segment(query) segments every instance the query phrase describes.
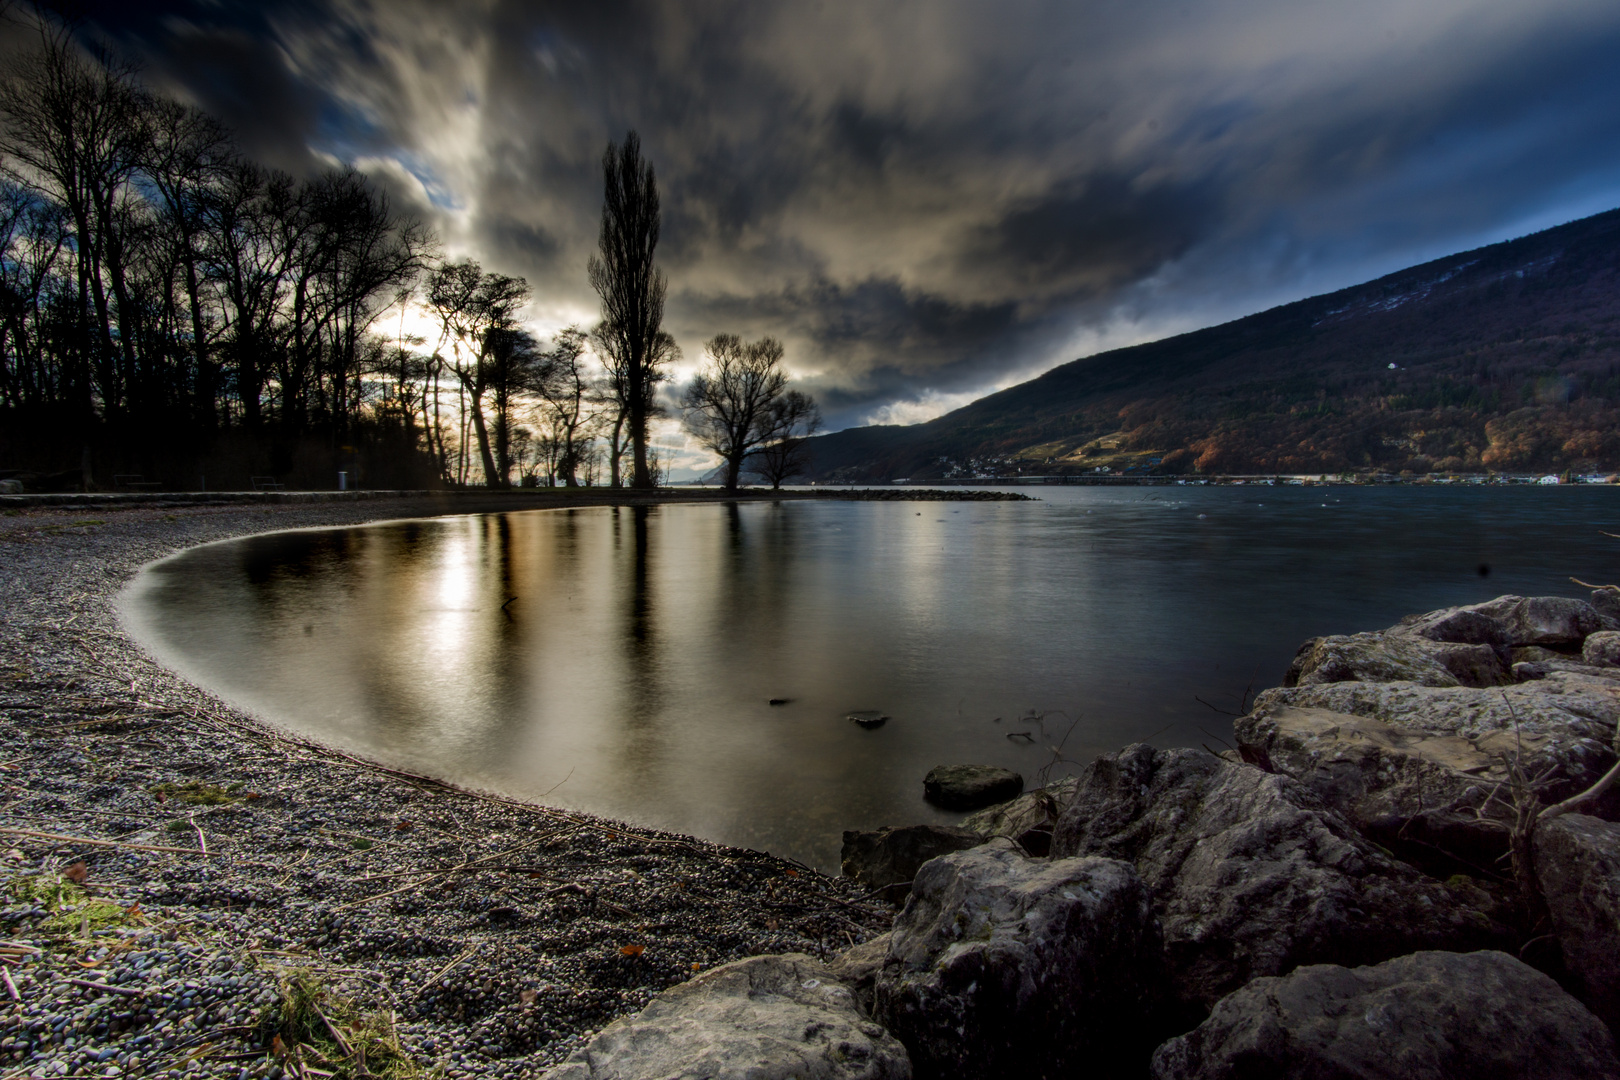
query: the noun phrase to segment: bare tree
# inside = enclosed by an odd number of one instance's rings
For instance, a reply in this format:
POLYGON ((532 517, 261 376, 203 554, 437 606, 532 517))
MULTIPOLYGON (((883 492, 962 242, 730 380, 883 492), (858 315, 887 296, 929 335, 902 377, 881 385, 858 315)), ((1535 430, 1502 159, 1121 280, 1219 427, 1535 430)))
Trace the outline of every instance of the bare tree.
POLYGON ((599 256, 592 256, 588 264, 589 281, 600 296, 603 321, 617 341, 617 362, 622 365, 624 420, 632 450, 632 488, 655 487, 647 464, 647 432, 653 385, 659 380, 656 344, 660 333, 667 279, 652 263, 660 229, 660 206, 653 168, 641 158, 638 134, 630 130, 621 146, 610 143, 603 156, 605 197, 599 241, 599 256))
MULTIPOLYGON (((625 337, 614 324, 603 321, 591 331, 590 341, 603 366, 604 376, 589 398, 604 418, 603 424, 608 442, 607 454, 611 487, 622 487, 622 461, 630 441, 628 437, 632 380, 630 370, 628 345, 625 337)), ((646 369, 652 376, 639 384, 642 413, 648 422, 664 415, 665 411, 657 399, 657 387, 667 377, 666 367, 680 358, 680 350, 672 335, 660 330, 653 340, 646 369)))
POLYGON ((556 473, 566 487, 577 487, 579 469, 592 441, 593 401, 591 380, 582 361, 590 338, 581 328, 572 325, 559 333, 552 348, 543 354, 533 387, 542 398, 550 427, 559 446, 556 473))
POLYGON ((475 260, 441 266, 429 276, 426 301, 440 320, 444 337, 450 341, 453 357, 448 363, 466 397, 468 413, 477 441, 487 487, 505 487, 508 483, 496 464, 484 412, 484 399, 499 371, 490 350, 500 339, 491 333, 514 329, 517 310, 529 299, 529 289, 525 279, 484 272, 475 260))
POLYGON ((760 425, 765 441, 752 456, 753 465, 771 484, 773 490, 779 488, 783 482, 805 471, 808 463, 807 440, 820 429, 822 421, 819 408, 810 396, 798 390, 788 390, 768 406, 760 425))
POLYGON ((726 465, 725 488, 736 489, 743 460, 768 441, 772 433, 766 426, 773 404, 785 393, 787 378, 781 367, 784 351, 781 343, 769 336, 748 344, 733 334, 719 334, 706 343, 709 365, 695 376, 682 398, 685 426, 701 445, 723 457, 726 465))
POLYGON ((549 363, 549 354, 541 351, 533 335, 521 328, 497 328, 487 331, 486 370, 485 382, 489 392, 490 409, 489 428, 496 471, 503 487, 508 485, 513 465, 512 443, 515 416, 519 405, 518 398, 545 381, 544 371, 549 363))

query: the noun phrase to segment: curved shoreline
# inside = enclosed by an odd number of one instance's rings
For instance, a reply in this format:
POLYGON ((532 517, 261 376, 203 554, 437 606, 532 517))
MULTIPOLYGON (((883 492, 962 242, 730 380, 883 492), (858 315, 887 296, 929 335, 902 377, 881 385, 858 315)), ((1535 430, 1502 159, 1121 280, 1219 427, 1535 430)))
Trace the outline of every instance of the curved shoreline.
MULTIPOLYGON (((269 531, 356 525, 377 520, 582 505, 578 494, 457 498, 452 509, 437 499, 112 507, 9 510, 0 519, 7 615, 0 630, 0 752, 8 893, 0 909, 0 936, 29 949, 9 971, 18 990, 19 1035, 0 1045, 0 1074, 69 1071, 106 1061, 128 1075, 163 1074, 206 1045, 196 1075, 240 1075, 243 1062, 278 1073, 253 1028, 277 999, 277 980, 306 967, 355 1007, 391 1010, 406 1055, 455 1076, 532 1074, 563 1058, 592 1032, 699 969, 757 953, 802 952, 828 957, 887 928, 890 912, 863 901, 864 888, 761 853, 486 795, 388 769, 261 725, 157 664, 121 626, 116 599, 141 566, 189 547, 269 531), (16 894, 81 861, 89 894, 140 912, 84 937, 38 930, 47 909, 16 894)), ((623 492, 588 504, 678 501, 623 492)))

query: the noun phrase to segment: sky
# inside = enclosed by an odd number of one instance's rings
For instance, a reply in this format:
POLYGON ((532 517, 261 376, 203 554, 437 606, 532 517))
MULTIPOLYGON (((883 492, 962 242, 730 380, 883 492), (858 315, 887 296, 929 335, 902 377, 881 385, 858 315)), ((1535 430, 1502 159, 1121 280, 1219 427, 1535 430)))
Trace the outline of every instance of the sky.
POLYGON ((529 280, 536 298, 528 317, 542 335, 598 314, 584 270, 600 223, 602 150, 633 128, 656 171, 664 208, 659 260, 670 281, 666 323, 684 351, 678 378, 701 362, 704 341, 720 331, 782 339, 794 378, 819 399, 829 428, 921 421, 1080 356, 1204 326, 1620 205, 1620 5, 1611 0, 1065 0, 790 0, 594 0, 572 3, 313 0, 81 3, 89 28, 141 63, 148 81, 227 120, 251 156, 301 175, 336 160, 355 165, 435 226, 448 252, 529 280))

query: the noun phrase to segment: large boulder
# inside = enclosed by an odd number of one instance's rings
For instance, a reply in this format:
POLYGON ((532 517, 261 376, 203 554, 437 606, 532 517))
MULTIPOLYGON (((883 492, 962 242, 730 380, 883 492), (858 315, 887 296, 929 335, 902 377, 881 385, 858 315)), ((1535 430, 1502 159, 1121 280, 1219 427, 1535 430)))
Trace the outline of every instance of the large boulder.
POLYGON ((996 1079, 1012 1076, 1109 1075, 1133 1059, 1139 1063, 1152 1043, 1147 1021, 1160 994, 1160 941, 1147 888, 1127 863, 1105 858, 1034 859, 1008 844, 992 844, 935 859, 920 870, 910 899, 891 932, 887 958, 876 979, 873 1015, 908 1046, 919 1078, 996 1079))
POLYGON ((1408 816, 1454 803, 1465 788, 1479 788, 1479 778, 1500 763, 1463 736, 1428 733, 1419 728, 1388 723, 1384 720, 1323 709, 1273 705, 1241 718, 1234 724, 1240 744, 1249 751, 1249 760, 1263 761, 1267 768, 1299 780, 1321 800, 1359 825, 1389 815, 1408 816))
POLYGON ((545 1080, 662 1080, 680 1078, 715 1080, 908 1080, 912 1070, 904 1047, 858 1011, 851 989, 835 978, 827 966, 803 954, 757 956, 718 967, 662 993, 637 1015, 613 1022, 547 1075, 545 1080))
POLYGON ((982 765, 942 765, 932 769, 924 779, 925 798, 946 809, 973 810, 1013 799, 1022 792, 1024 781, 1021 775, 1005 768, 982 765))
POLYGON ((1620 631, 1606 630, 1591 634, 1585 639, 1582 649, 1582 659, 1585 664, 1599 668, 1620 667, 1620 631))
POLYGON ((1318 710, 1373 719, 1405 730, 1408 741, 1449 737, 1464 739, 1494 764, 1490 779, 1500 779, 1503 759, 1516 756, 1530 774, 1548 773, 1547 799, 1560 799, 1588 787, 1615 762, 1616 727, 1620 725, 1620 669, 1603 670, 1578 665, 1581 670, 1548 670, 1538 681, 1492 688, 1426 686, 1407 681, 1382 682, 1356 681, 1274 688, 1257 695, 1253 713, 1236 724, 1239 742, 1259 745, 1266 740, 1265 719, 1283 708, 1318 710))
POLYGON ((1565 814, 1539 826, 1534 837, 1535 869, 1568 970, 1577 981, 1580 997, 1616 1031, 1620 1033, 1620 825, 1585 815, 1565 814))
POLYGON ((1327 806, 1343 814, 1361 831, 1401 857, 1443 877, 1461 872, 1489 879, 1508 850, 1507 803, 1499 799, 1481 814, 1497 784, 1506 779, 1505 762, 1462 736, 1428 734, 1419 729, 1330 710, 1279 705, 1260 709, 1234 724, 1245 758, 1298 780, 1327 806))
POLYGON ((1587 635, 1605 628, 1602 616, 1588 601, 1561 597, 1522 597, 1507 595, 1479 605, 1471 605, 1468 609, 1493 620, 1504 628, 1510 645, 1578 646, 1587 635))
POLYGON ((1427 686, 1448 687, 1463 685, 1481 687, 1498 685, 1512 680, 1505 650, 1488 644, 1450 643, 1437 642, 1414 633, 1397 630, 1312 638, 1300 648, 1283 679, 1286 686, 1359 681, 1407 681, 1427 686))
POLYGON ((841 873, 875 889, 884 889, 885 898, 897 902, 905 898, 918 868, 924 863, 938 856, 977 846, 986 840, 978 832, 963 828, 934 825, 916 825, 903 827, 886 827, 869 831, 848 830, 844 832, 841 853, 841 873))
POLYGON ((1612 1039, 1602 1023, 1547 976, 1499 951, 1469 953, 1422 952, 1369 967, 1309 966, 1284 977, 1260 978, 1222 1000, 1202 1026, 1161 1046, 1151 1059, 1154 1080, 1443 1080, 1615 1080, 1620 1074, 1612 1039))
POLYGON ((1473 893, 1441 884, 1367 842, 1344 816, 1325 807, 1302 782, 1190 749, 1159 751, 1140 743, 1094 761, 1081 776, 1079 790, 1056 825, 1053 856, 1098 855, 1130 861, 1150 887, 1161 923, 1173 989, 1182 1003, 1205 1008, 1253 978, 1284 973, 1303 963, 1370 964, 1422 948, 1469 949, 1507 944, 1510 931, 1472 906, 1473 893))

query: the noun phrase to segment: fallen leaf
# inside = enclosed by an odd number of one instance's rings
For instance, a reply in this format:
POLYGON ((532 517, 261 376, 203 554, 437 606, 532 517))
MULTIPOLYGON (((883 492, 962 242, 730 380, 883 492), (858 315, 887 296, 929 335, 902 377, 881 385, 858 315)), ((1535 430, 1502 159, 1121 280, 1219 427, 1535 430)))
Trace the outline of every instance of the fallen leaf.
POLYGON ((643 954, 645 950, 645 945, 627 945, 620 949, 621 954, 628 957, 637 957, 643 954))
POLYGON ((795 878, 800 876, 798 871, 790 868, 785 870, 786 874, 791 877, 795 877, 795 878))
POLYGON ((407 831, 414 828, 414 822, 410 820, 401 820, 396 823, 395 827, 396 831, 407 831))
POLYGON ((64 877, 77 884, 81 884, 88 878, 88 869, 86 863, 79 861, 67 867, 63 872, 64 877))
POLYGON ((701 963, 695 962, 691 964, 691 970, 695 971, 699 971, 702 967, 701 963))
POLYGON ((520 999, 523 1005, 528 1006, 533 1004, 537 996, 537 991, 533 989, 528 989, 520 991, 520 999))
POLYGON ((156 800, 160 803, 166 803, 167 799, 166 793, 160 790, 155 793, 156 800))
POLYGON ((280 1035, 275 1034, 271 1046, 271 1053, 278 1058, 286 1058, 288 1051, 280 1035))
POLYGON ((101 967, 106 962, 101 960, 90 960, 76 959, 75 961, 81 968, 92 969, 101 967))
POLYGON ((779 929, 779 920, 775 918, 767 919, 765 923, 766 928, 773 931, 779 929))

